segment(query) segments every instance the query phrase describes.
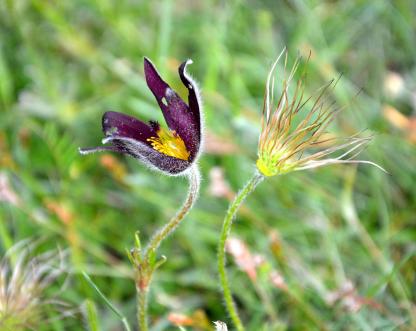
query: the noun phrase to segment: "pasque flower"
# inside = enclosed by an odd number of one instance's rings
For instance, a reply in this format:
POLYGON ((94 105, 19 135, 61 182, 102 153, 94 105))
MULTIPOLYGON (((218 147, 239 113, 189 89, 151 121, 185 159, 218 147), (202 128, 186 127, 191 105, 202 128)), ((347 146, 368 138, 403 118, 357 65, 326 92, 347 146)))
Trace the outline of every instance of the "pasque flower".
POLYGON ((161 109, 168 128, 164 128, 156 121, 145 122, 125 114, 111 111, 104 113, 102 120, 102 126, 105 137, 101 142, 112 145, 106 146, 80 149, 80 153, 85 154, 100 151, 113 151, 127 154, 136 158, 149 167, 171 175, 177 175, 185 172, 198 158, 201 142, 201 106, 199 94, 196 84, 186 72, 186 66, 193 62, 189 60, 182 63, 178 70, 180 78, 188 91, 188 105, 181 98, 160 76, 155 67, 149 59, 144 58, 144 72, 147 84, 154 95, 161 109))
POLYGON ((186 72, 186 67, 193 61, 187 60, 178 67, 179 76, 188 91, 188 103, 184 102, 180 97, 160 76, 155 67, 149 59, 144 58, 144 72, 147 85, 155 97, 162 111, 167 127, 166 129, 154 120, 147 123, 125 114, 110 111, 104 114, 102 120, 102 126, 105 137, 102 141, 106 146, 80 149, 80 154, 87 154, 99 151, 112 151, 127 154, 134 157, 149 167, 169 175, 183 175, 189 180, 189 187, 187 196, 183 204, 175 215, 163 226, 154 233, 146 248, 142 249, 139 237, 136 233, 136 245, 129 253, 129 257, 135 268, 135 280, 138 297, 138 322, 141 331, 148 331, 147 309, 148 294, 153 274, 164 262, 165 258, 158 260, 156 256, 156 252, 162 241, 178 227, 193 206, 198 196, 200 183, 200 176, 198 167, 196 162, 199 155, 202 136, 202 118, 200 97, 196 84, 186 72))
MULTIPOLYGON (((274 100, 274 74, 276 66, 284 51, 283 51, 273 65, 268 75, 264 100, 262 123, 258 146, 258 158, 256 164, 261 174, 267 177, 299 170, 314 168, 330 164, 345 163, 368 163, 380 167, 373 162, 353 159, 371 139, 371 137, 360 137, 356 135, 343 139, 327 136, 326 129, 338 112, 333 103, 328 100, 328 91, 335 86, 337 81, 332 80, 311 96, 305 97, 304 90, 305 74, 303 74, 292 91, 290 91, 290 84, 300 64, 300 58, 297 59, 287 77, 285 72, 282 82, 282 91, 275 105, 274 100)), ((287 52, 284 67, 287 67, 287 52)))
MULTIPOLYGON (((371 139, 371 137, 360 137, 356 135, 342 139, 327 136, 326 129, 338 112, 333 102, 329 101, 328 91, 336 85, 336 81, 331 81, 320 89, 313 96, 305 97, 304 91, 305 73, 301 76, 292 90, 290 85, 300 64, 300 58, 297 59, 289 73, 284 72, 281 79, 282 83, 281 92, 275 104, 274 95, 274 72, 279 60, 286 51, 283 50, 273 65, 268 75, 264 100, 262 123, 258 146, 258 158, 256 163, 257 169, 249 181, 236 195, 224 219, 218 246, 218 271, 223 292, 225 305, 237 331, 244 331, 245 329, 234 303, 226 271, 225 246, 231 230, 232 224, 238 210, 243 202, 265 178, 294 171, 319 167, 330 164, 349 163, 366 163, 374 165, 383 170, 380 166, 372 162, 353 159, 371 139)), ((287 52, 284 67, 287 68, 287 52)))

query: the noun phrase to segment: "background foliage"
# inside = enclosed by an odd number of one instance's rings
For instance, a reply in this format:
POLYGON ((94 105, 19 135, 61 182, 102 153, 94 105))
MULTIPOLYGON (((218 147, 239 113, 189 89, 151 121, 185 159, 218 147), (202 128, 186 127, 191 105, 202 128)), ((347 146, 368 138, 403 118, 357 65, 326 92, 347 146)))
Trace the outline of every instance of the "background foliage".
MULTIPOLYGON (((105 110, 118 110, 144 119, 161 119, 161 114, 143 78, 143 56, 149 56, 176 90, 186 94, 175 70, 181 61, 189 57, 195 61, 189 69, 201 85, 205 108, 206 152, 200 162, 204 179, 199 203, 176 233, 160 249, 169 259, 158 273, 151 294, 150 311, 155 330, 177 330, 168 320, 169 313, 188 314, 192 329, 208 330, 207 321, 227 320, 217 282, 215 249, 222 219, 232 194, 245 183, 254 166, 265 80, 271 62, 286 44, 292 61, 296 55, 312 52, 308 82, 309 92, 343 72, 343 76, 332 96, 340 106, 347 106, 331 129, 335 134, 346 135, 366 129, 376 137, 361 157, 375 161, 387 169, 389 176, 370 166, 336 166, 274 178, 263 183, 244 205, 233 231, 253 253, 263 256, 255 278, 250 278, 230 258, 229 270, 240 311, 249 330, 410 330, 415 315, 416 119, 416 3, 410 0, 386 1, 214 1, 50 0, 5 0, 0 3, 0 249, 2 253, 23 238, 46 238, 42 246, 70 248, 70 283, 61 296, 75 309, 96 306, 102 330, 121 330, 120 322, 79 274, 84 269, 133 324, 135 317, 135 290, 125 249, 133 246, 133 234, 138 228, 143 240, 168 219, 180 204, 186 192, 186 180, 159 176, 138 165, 135 160, 108 154, 80 157, 77 146, 95 146, 101 139, 100 117, 105 110), (269 278, 272 271, 279 272, 280 282, 269 278), (224 179, 218 178, 218 167, 222 168, 224 179)), ((69 318, 52 320, 43 330, 86 330, 87 324, 81 313, 69 318)), ((58 316, 56 312, 48 312, 50 319, 58 316)))

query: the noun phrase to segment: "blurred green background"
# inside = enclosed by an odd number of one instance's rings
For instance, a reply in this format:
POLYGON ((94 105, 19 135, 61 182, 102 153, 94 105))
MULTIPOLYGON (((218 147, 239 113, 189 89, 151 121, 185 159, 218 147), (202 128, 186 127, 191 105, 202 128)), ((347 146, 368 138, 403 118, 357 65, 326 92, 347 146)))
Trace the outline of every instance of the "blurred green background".
POLYGON ((339 106, 346 107, 330 130, 343 137, 364 129, 376 136, 359 158, 373 160, 389 171, 388 175, 371 166, 332 166, 268 179, 245 203, 232 232, 260 263, 256 278, 249 278, 229 256, 229 276, 247 330, 411 330, 415 327, 416 173, 416 2, 411 0, 383 1, 314 1, 235 1, 31 0, 4 0, 0 2, 0 254, 24 238, 45 238, 45 248, 68 248, 70 253, 67 271, 71 276, 60 298, 70 304, 69 310, 79 310, 74 316, 62 319, 54 310, 45 312, 52 321, 37 330, 85 330, 90 328, 84 317, 86 300, 97 307, 102 330, 122 330, 121 323, 79 274, 84 269, 114 304, 135 324, 135 290, 126 250, 133 246, 135 230, 139 230, 144 241, 176 211, 186 194, 186 180, 154 174, 131 158, 108 154, 80 157, 76 148, 99 145, 101 138, 101 116, 106 109, 120 111, 145 119, 163 119, 160 111, 143 78, 143 56, 149 56, 174 89, 187 96, 176 70, 180 62, 191 57, 194 63, 189 70, 201 86, 205 113, 206 151, 200 161, 203 179, 199 202, 179 229, 158 250, 169 258, 158 272, 151 292, 150 312, 153 330, 178 330, 170 321, 187 315, 188 330, 210 330, 210 321, 223 320, 233 329, 223 306, 216 275, 216 247, 221 223, 230 198, 248 179, 254 168, 266 75, 273 60, 286 45, 291 59, 312 52, 307 87, 309 93, 343 72, 343 76, 332 96, 339 106))

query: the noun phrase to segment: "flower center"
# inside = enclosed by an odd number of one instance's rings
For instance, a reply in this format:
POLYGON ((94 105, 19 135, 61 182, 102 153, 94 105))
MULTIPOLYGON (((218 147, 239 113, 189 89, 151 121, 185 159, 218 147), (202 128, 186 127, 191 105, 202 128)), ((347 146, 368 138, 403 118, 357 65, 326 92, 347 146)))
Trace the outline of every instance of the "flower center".
POLYGON ((257 162, 256 163, 258 169, 263 175, 267 177, 276 175, 278 172, 274 164, 271 164, 270 159, 266 158, 258 158, 257 162))
POLYGON ((174 131, 167 129, 160 128, 157 132, 157 137, 152 137, 147 139, 155 150, 166 155, 188 161, 190 154, 185 145, 184 142, 178 134, 174 131))
POLYGON ((279 174, 283 174, 293 170, 295 165, 291 159, 284 159, 288 152, 282 151, 278 152, 276 151, 271 153, 267 151, 261 151, 257 160, 256 164, 258 169, 263 175, 267 177, 272 176, 279 174))

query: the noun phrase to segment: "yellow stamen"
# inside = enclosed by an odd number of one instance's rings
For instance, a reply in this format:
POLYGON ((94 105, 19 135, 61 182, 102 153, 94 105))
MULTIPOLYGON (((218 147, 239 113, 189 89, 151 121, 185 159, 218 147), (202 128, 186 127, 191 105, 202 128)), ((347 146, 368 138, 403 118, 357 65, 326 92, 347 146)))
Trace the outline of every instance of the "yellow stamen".
POLYGON ((157 132, 157 137, 152 137, 147 139, 151 144, 154 149, 166 155, 180 159, 185 160, 189 159, 190 154, 185 145, 184 142, 178 134, 174 131, 166 129, 160 128, 157 132))

